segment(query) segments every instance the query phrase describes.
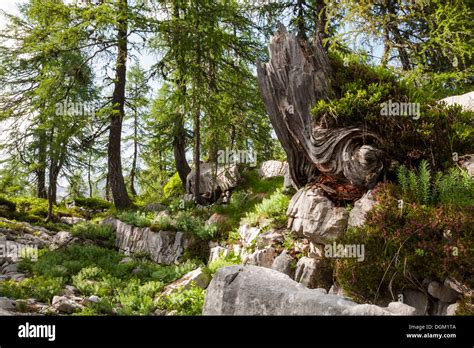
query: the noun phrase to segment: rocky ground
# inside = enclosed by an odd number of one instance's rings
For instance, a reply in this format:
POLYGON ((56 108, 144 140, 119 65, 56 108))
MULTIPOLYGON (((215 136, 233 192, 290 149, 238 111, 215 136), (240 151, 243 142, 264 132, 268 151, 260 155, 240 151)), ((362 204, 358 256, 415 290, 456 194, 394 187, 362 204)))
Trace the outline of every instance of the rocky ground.
MULTIPOLYGON (((277 190, 276 197, 288 205, 284 212, 286 219, 282 223, 278 214, 245 215, 239 222, 231 238, 204 241, 179 228, 164 229, 163 220, 172 221, 175 217, 161 205, 154 217, 160 224, 146 227, 138 227, 111 216, 101 219, 100 224, 110 226, 115 244, 111 248, 118 251, 120 265, 134 264, 143 258, 154 264, 176 266, 188 258, 190 250, 198 249, 205 262, 197 263, 188 271, 162 282, 159 291, 152 293, 153 303, 148 306, 154 315, 172 315, 181 313, 173 305, 159 306, 155 304, 176 294, 183 294, 200 289, 195 307, 205 315, 454 315, 467 298, 473 299, 473 291, 469 286, 451 277, 440 279, 425 279, 418 289, 408 288, 382 305, 356 302, 338 283, 329 264, 326 247, 343 236, 349 228, 364 226, 367 214, 377 205, 373 193, 368 190, 349 210, 332 202, 319 186, 307 186, 297 191, 290 200, 277 190)), ((0 315, 68 315, 80 313, 86 308, 104 305, 104 295, 79 289, 71 283, 61 283, 61 289, 44 301, 19 295, 17 299, 0 297, 0 315)), ((97 241, 70 231, 53 231, 43 227, 1 218, 0 243, 8 250, 18 249, 23 245, 53 252, 60 252, 73 245, 85 246, 94 245, 97 241)), ((20 284, 35 276, 21 269, 21 259, 7 253, 0 260, 0 295, 2 282, 16 282, 20 284)), ((283 162, 272 161, 263 163, 259 175, 263 179, 285 176, 287 165, 283 162)), ((230 216, 224 212, 211 209, 204 227, 229 225, 230 216)), ((71 226, 84 223, 85 219, 76 217, 63 217, 61 223, 71 226)), ((119 313, 124 303, 116 299, 105 314, 113 315, 119 313)), ((130 274, 139 276, 143 266, 130 266, 130 274)), ((286 190, 291 192, 291 181, 286 177, 286 190)), ((273 201, 269 203, 266 212, 279 203, 273 201)), ((259 199, 260 204, 265 204, 265 200, 259 199)), ((95 280, 85 280, 91 284, 95 280)))

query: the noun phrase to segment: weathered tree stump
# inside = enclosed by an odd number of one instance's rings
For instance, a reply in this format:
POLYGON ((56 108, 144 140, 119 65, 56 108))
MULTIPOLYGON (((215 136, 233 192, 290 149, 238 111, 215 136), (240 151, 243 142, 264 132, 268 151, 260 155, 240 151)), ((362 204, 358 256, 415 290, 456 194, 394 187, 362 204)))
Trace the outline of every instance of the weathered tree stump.
POLYGON ((259 85, 268 114, 277 136, 287 154, 290 174, 294 182, 299 188, 311 183, 319 182, 322 177, 330 177, 339 184, 354 187, 362 191, 374 186, 383 168, 383 154, 375 145, 379 140, 376 134, 357 128, 323 128, 314 124, 311 114, 311 109, 319 99, 328 99, 332 94, 331 84, 333 73, 328 57, 319 40, 315 40, 311 43, 299 39, 293 34, 289 33, 284 26, 280 24, 277 32, 269 44, 270 62, 257 65, 259 85))

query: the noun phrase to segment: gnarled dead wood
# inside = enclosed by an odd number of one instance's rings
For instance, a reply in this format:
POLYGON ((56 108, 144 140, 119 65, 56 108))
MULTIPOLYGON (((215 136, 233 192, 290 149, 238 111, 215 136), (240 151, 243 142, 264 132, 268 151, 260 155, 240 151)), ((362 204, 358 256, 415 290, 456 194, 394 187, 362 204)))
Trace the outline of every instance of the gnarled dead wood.
POLYGON ((329 129, 314 126, 311 114, 311 109, 319 99, 327 99, 332 95, 331 84, 333 73, 328 57, 318 39, 310 44, 289 33, 283 25, 279 25, 278 30, 269 44, 270 62, 257 65, 259 85, 270 120, 281 143, 287 154, 291 178, 298 187, 317 181, 320 174, 333 177, 342 183, 349 183, 360 189, 372 188, 383 168, 382 152, 373 145, 378 141, 376 134, 357 128, 345 128, 329 129))

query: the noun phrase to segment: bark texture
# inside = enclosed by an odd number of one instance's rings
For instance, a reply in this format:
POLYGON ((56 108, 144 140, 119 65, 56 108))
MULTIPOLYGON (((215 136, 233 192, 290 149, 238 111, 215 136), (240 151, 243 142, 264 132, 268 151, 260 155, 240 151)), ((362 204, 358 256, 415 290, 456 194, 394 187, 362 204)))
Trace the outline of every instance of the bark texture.
POLYGON ((280 141, 288 156, 289 169, 291 177, 298 188, 318 181, 323 177, 330 177, 338 183, 350 185, 362 190, 373 187, 383 168, 382 152, 372 145, 378 141, 376 134, 357 128, 324 128, 315 126, 311 114, 311 109, 319 99, 327 99, 333 96, 331 85, 333 73, 329 60, 319 38, 315 38, 311 44, 306 40, 302 40, 287 31, 284 25, 280 25, 269 45, 270 61, 257 67, 260 88, 270 120, 280 141))

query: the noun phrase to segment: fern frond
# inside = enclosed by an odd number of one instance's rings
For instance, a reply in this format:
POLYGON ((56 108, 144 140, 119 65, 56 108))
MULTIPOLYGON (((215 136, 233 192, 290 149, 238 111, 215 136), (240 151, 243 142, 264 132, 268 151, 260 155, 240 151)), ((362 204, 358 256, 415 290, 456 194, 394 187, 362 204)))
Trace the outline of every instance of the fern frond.
POLYGON ((428 204, 430 200, 431 182, 431 173, 428 162, 424 159, 420 164, 418 174, 418 182, 419 196, 418 198, 421 204, 428 204))

